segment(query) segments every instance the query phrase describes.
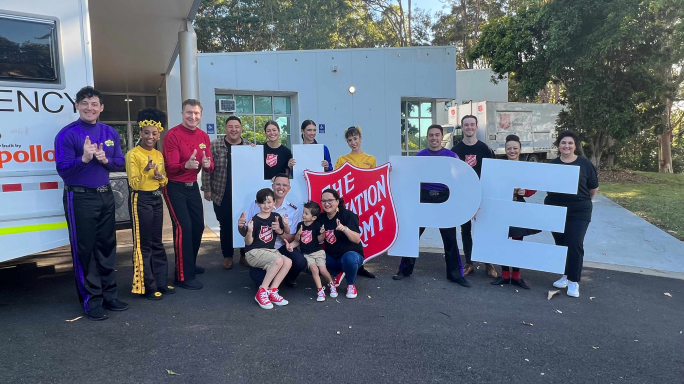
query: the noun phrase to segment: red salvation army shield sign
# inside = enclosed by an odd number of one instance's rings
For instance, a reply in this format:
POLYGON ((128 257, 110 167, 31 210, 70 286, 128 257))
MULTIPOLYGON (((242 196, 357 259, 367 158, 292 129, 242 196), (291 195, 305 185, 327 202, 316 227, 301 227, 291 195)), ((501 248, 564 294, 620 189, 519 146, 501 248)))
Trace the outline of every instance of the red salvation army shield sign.
MULTIPOLYGON (((342 167, 332 172, 322 172, 304 171, 304 175, 307 180, 308 194, 309 199, 320 204, 321 192, 329 187, 336 190, 345 202, 345 207, 358 215, 365 260, 369 260, 387 251, 395 243, 398 233, 398 221, 390 186, 389 170, 391 163, 386 163, 376 168, 364 169, 345 163, 342 167)), ((335 236, 334 231, 326 231, 326 237, 331 239, 335 236)))

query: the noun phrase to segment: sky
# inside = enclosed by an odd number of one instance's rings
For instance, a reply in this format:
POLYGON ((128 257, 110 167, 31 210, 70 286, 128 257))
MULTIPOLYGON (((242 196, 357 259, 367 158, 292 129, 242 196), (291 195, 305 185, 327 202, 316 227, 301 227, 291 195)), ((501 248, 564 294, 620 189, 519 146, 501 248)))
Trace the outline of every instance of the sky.
MULTIPOLYGON (((444 5, 449 1, 446 0, 412 0, 412 9, 419 8, 428 10, 434 15, 438 11, 442 10, 444 5)), ((408 4, 408 0, 402 0, 403 4, 406 8, 408 4)))

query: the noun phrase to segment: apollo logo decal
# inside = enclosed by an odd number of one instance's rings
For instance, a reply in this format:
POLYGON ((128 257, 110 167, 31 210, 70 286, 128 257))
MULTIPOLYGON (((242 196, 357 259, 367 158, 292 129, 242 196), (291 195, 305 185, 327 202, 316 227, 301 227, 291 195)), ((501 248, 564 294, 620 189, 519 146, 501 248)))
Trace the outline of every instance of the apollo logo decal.
POLYGON ((0 151, 0 169, 3 169, 4 164, 12 162, 20 163, 24 163, 28 162, 32 163, 47 162, 55 162, 55 154, 53 149, 43 151, 42 146, 40 145, 30 145, 28 151, 22 150, 17 150, 13 152, 7 151, 0 151))
MULTIPOLYGON (((307 182, 309 199, 320 204, 321 192, 329 187, 336 190, 345 201, 345 208, 359 215, 359 226, 361 230, 361 240, 364 247, 364 254, 367 261, 387 251, 396 241, 398 230, 396 211, 390 185, 389 169, 390 163, 384 164, 377 168, 367 169, 358 168, 346 162, 342 167, 332 172, 313 172, 308 170, 304 172, 307 182)), ((326 230, 326 240, 329 235, 326 230)))

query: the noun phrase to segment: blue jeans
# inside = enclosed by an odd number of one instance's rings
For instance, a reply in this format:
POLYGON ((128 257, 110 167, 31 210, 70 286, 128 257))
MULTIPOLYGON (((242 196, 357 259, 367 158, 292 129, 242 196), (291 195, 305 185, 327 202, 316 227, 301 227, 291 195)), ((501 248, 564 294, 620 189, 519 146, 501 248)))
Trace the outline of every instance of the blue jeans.
POLYGON ((333 277, 337 275, 339 272, 344 271, 348 285, 354 285, 356 280, 358 269, 363 265, 364 257, 358 253, 353 251, 350 251, 343 254, 342 258, 336 259, 327 254, 326 255, 326 266, 328 270, 333 277))

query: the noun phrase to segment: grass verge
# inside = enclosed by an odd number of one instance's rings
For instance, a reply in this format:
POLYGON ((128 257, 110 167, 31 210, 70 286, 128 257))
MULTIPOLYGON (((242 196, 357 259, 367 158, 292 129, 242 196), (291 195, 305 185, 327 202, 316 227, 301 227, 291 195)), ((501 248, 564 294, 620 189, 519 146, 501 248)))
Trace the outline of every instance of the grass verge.
POLYGON ((635 171, 633 172, 602 172, 599 180, 612 180, 600 183, 599 193, 605 196, 684 242, 684 174, 667 174, 635 171))

